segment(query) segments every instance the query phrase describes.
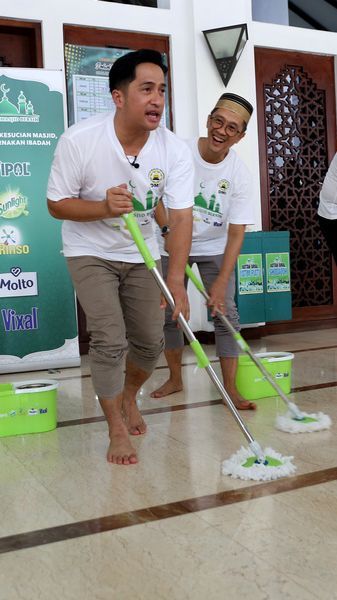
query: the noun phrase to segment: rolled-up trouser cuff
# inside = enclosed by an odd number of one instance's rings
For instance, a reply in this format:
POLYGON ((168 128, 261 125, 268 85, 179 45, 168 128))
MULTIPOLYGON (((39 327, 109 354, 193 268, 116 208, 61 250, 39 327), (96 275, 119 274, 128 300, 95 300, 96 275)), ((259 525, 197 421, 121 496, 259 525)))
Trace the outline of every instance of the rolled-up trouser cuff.
POLYGON ((122 349, 118 354, 112 356, 107 354, 90 348, 88 353, 94 390, 99 398, 112 399, 122 392, 124 383, 125 353, 122 349))

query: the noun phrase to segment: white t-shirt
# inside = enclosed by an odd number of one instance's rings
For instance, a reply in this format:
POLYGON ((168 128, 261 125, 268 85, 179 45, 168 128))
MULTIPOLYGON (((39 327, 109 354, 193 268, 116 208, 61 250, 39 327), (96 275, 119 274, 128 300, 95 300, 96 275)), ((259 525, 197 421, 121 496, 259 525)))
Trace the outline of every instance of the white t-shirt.
MULTIPOLYGON (((182 209, 193 205, 193 162, 188 147, 170 131, 161 127, 151 132, 147 141, 137 158, 138 169, 131 166, 115 133, 113 115, 94 116, 71 127, 61 136, 56 149, 48 184, 47 197, 54 202, 69 197, 100 201, 105 199, 107 189, 125 183, 133 194, 134 213, 146 242, 154 258, 160 258, 154 230, 154 209, 160 197, 165 193, 168 208, 182 209)), ((115 261, 132 262, 138 263, 143 261, 122 217, 86 222, 64 220, 62 227, 64 256, 78 256, 89 255, 115 261)))
MULTIPOLYGON (((254 212, 251 175, 247 167, 231 147, 224 160, 216 164, 209 163, 203 160, 198 149, 198 138, 185 142, 191 150, 194 161, 195 172, 194 181, 193 232, 190 256, 209 256, 223 254, 227 243, 227 232, 228 224, 241 224, 246 225, 254 223, 254 212)), ((159 242, 161 254, 165 255, 162 238, 159 242)), ((166 197, 163 201, 166 205, 166 197)))
POLYGON ((322 217, 330 220, 337 219, 337 155, 336 153, 331 162, 323 183, 323 185, 320 194, 320 199, 318 209, 318 215, 322 217))

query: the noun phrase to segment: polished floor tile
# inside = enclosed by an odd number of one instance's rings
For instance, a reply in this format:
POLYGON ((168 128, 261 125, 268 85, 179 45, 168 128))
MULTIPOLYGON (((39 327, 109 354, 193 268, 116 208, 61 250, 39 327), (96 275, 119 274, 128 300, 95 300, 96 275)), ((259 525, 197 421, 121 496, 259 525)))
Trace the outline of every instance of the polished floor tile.
MULTIPOLYGON (((250 433, 264 447, 271 447, 285 456, 292 456, 297 469, 293 477, 272 484, 238 480, 221 474, 221 463, 247 442, 229 409, 222 405, 220 394, 205 371, 196 367, 196 360, 189 347, 184 352, 184 390, 162 399, 151 399, 150 392, 166 380, 167 369, 162 355, 157 368, 138 395, 138 403, 148 424, 148 433, 133 440, 141 461, 132 467, 120 467, 106 463, 107 431, 92 385, 87 357, 83 357, 81 367, 0 376, 0 381, 54 378, 58 380, 58 429, 47 433, 0 438, 0 501, 2 518, 0 522, 0 598, 4 600, 36 600, 40 599, 129 600, 238 600, 249 598, 256 600, 306 599, 337 600, 337 576, 335 570, 337 487, 337 334, 336 329, 269 336, 248 342, 255 352, 293 351, 291 400, 308 413, 325 412, 334 421, 331 430, 308 434, 288 434, 275 429, 275 418, 286 411, 285 403, 277 395, 257 400, 258 410, 240 413, 250 433)), ((203 346, 215 371, 220 377, 220 370, 213 346, 203 346)))

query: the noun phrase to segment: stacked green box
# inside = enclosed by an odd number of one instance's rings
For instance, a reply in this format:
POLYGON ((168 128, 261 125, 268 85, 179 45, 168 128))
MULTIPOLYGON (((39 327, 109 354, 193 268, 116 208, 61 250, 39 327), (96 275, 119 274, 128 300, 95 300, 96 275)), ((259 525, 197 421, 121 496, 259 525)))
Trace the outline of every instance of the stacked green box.
POLYGON ((236 298, 241 324, 245 324, 286 320, 291 319, 292 314, 290 274, 289 239, 289 231, 261 232, 246 232, 243 245, 237 263, 237 293, 236 298))

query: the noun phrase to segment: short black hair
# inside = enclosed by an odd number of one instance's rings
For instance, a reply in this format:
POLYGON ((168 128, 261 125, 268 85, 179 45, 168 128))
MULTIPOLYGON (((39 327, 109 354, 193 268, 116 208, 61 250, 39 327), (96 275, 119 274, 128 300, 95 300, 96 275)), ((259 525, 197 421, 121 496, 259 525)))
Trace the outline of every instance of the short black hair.
POLYGON ((110 92, 132 82, 136 77, 136 68, 139 64, 146 63, 152 63, 160 67, 165 75, 168 69, 164 63, 161 53, 152 49, 141 49, 139 50, 130 52, 118 58, 112 66, 109 73, 109 82, 110 92))

